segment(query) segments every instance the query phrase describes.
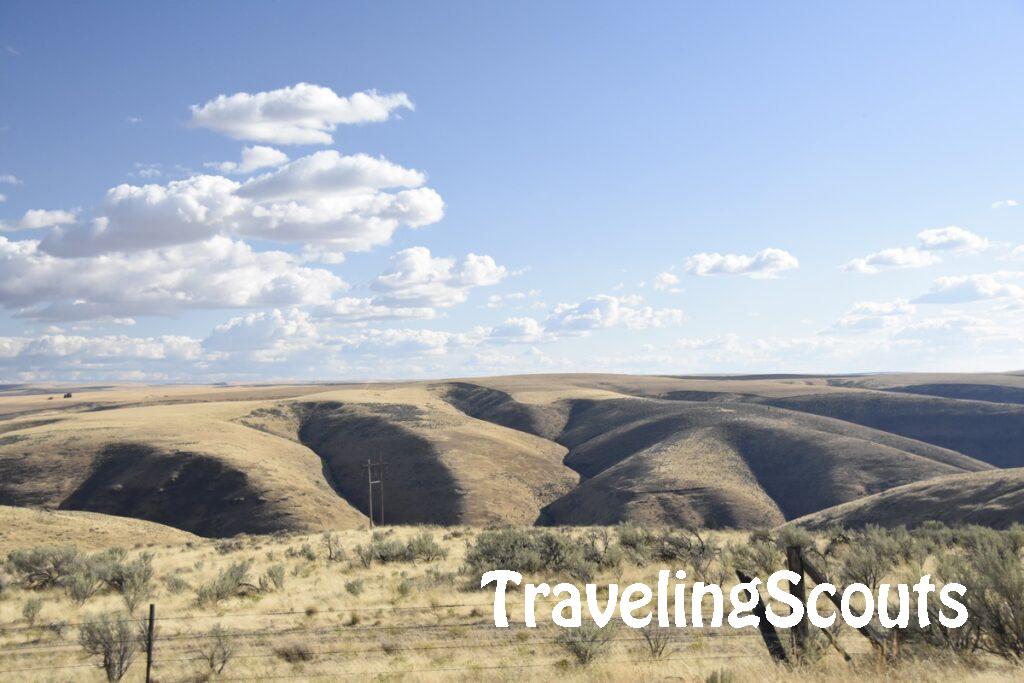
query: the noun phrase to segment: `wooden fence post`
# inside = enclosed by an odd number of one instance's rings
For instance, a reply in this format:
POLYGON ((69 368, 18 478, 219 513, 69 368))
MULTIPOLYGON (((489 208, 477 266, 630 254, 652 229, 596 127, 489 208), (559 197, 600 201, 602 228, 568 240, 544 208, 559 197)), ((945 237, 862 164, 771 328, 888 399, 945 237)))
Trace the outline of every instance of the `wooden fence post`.
MULTIPOLYGON (((752 610, 753 615, 759 618, 758 627, 769 653, 778 662, 787 663, 788 659, 784 648, 775 628, 767 619, 764 601, 760 597, 759 593, 755 588, 751 594, 757 594, 758 601, 752 610)), ((736 573, 740 583, 749 583, 752 579, 737 568, 736 573)))
POLYGON ((801 604, 805 606, 805 610, 802 618, 793 630, 793 634, 795 642, 795 651, 798 657, 802 657, 805 652, 806 642, 809 636, 809 622, 806 608, 805 572, 801 549, 799 546, 790 546, 786 548, 787 560, 787 566, 790 571, 799 575, 799 581, 790 584, 789 591, 792 596, 799 600, 801 604))
POLYGON ((155 627, 155 605, 151 603, 149 606, 149 613, 147 633, 146 644, 146 683, 151 683, 151 674, 153 659, 153 646, 155 627))
MULTIPOLYGON (((857 630, 869 640, 873 646, 883 653, 886 651, 884 637, 869 623, 857 630)), ((816 584, 831 583, 823 573, 819 571, 805 556, 803 559, 803 566, 806 573, 816 584)), ((838 595, 831 595, 826 593, 837 609, 841 609, 841 597, 838 595)), ((840 586, 836 586, 838 594, 840 586)))

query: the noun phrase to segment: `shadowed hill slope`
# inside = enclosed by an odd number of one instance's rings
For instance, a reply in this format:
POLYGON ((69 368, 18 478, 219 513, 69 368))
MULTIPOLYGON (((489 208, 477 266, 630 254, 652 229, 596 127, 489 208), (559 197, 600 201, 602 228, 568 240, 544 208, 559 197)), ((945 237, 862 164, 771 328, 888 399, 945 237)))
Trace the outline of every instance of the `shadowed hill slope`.
POLYGON ((1024 523, 1024 468, 1011 469, 946 476, 910 484, 813 513, 794 521, 798 524, 814 530, 835 525, 857 528, 871 524, 887 527, 901 526, 914 527, 931 520, 952 524, 976 524, 1004 529, 1014 523, 1024 523))
POLYGON ((386 523, 491 524, 609 524, 623 521, 745 528, 775 524, 936 477, 976 473, 1024 461, 1024 405, 911 394, 902 389, 940 384, 1016 390, 1024 381, 1020 376, 776 376, 701 378, 580 374, 505 377, 365 385, 254 387, 90 387, 68 404, 22 387, 0 396, 0 504, 98 512, 155 521, 206 536, 355 527, 367 524, 366 460, 381 457, 390 464, 385 479, 386 523))
POLYGON ((985 470, 990 467, 954 452, 870 429, 820 417, 749 404, 713 404, 629 398, 615 400, 575 401, 562 441, 570 450, 565 463, 580 472, 585 481, 576 489, 545 509, 544 524, 610 523, 623 520, 664 524, 686 523, 712 527, 749 527, 775 523, 892 487, 950 473, 985 470))

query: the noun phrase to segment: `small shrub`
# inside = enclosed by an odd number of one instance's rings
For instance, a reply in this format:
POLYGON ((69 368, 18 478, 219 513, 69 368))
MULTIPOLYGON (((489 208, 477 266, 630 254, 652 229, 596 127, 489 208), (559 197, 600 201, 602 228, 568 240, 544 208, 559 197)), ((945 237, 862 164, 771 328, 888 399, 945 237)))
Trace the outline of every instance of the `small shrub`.
POLYGON ((276 656, 285 661, 292 664, 312 661, 314 658, 314 654, 310 648, 305 643, 298 641, 294 641, 277 646, 273 649, 276 656))
POLYGON ((220 675, 235 654, 235 645, 233 640, 220 624, 216 624, 210 631, 207 638, 197 649, 199 656, 206 664, 211 672, 220 675))
POLYGON ((672 629, 666 628, 662 628, 652 621, 649 625, 638 630, 647 653, 653 659, 659 659, 665 654, 672 639, 672 629))
POLYGON ((325 549, 328 562, 339 562, 347 559, 347 554, 341 544, 338 534, 331 532, 325 532, 322 537, 322 543, 325 549))
POLYGON ((738 679, 736 675, 731 671, 726 669, 718 669, 708 674, 705 678, 705 683, 735 683, 738 679))
POLYGON ((285 567, 281 564, 277 564, 270 567, 260 579, 260 590, 264 592, 277 591, 283 590, 285 586, 285 567))
POLYGON ((286 557, 293 558, 301 558, 311 562, 316 561, 317 556, 315 551, 310 544, 306 543, 298 548, 289 547, 285 553, 286 557))
POLYGON ((406 551, 407 556, 411 556, 415 560, 429 562, 441 560, 447 557, 448 551, 438 544, 434 539, 433 535, 424 531, 408 541, 406 551))
POLYGON ((573 657, 580 666, 587 666, 604 652, 614 636, 614 629, 610 626, 602 628, 590 622, 584 621, 581 627, 562 629, 555 639, 555 643, 573 657))
POLYGON ((175 575, 172 575, 162 578, 169 592, 174 595, 182 593, 190 589, 191 587, 189 583, 180 577, 175 575))
POLYGON ((245 560, 239 562, 235 562, 220 572, 216 578, 200 587, 197 592, 197 601, 199 605, 215 606, 221 601, 250 592, 258 591, 258 587, 252 584, 249 575, 253 560, 245 560))
POLYGON ((21 611, 22 615, 31 627, 34 627, 44 604, 42 598, 34 597, 28 599, 24 604, 21 611))
POLYGON ((345 582, 345 590, 350 594, 354 596, 359 596, 364 590, 364 583, 363 579, 356 579, 345 582))
POLYGON ((81 560, 80 552, 73 546, 61 547, 38 547, 26 550, 15 550, 8 554, 8 566, 15 575, 20 577, 23 584, 30 589, 40 590, 61 586, 66 578, 77 569, 81 560))
POLYGON ((144 553, 131 562, 119 566, 114 576, 114 587, 121 595, 129 612, 133 612, 138 604, 151 596, 153 572, 151 554, 144 553))
POLYGON ((65 620, 56 620, 46 624, 46 629, 52 633, 58 639, 62 639, 69 627, 69 623, 65 620))
POLYGON ((79 628, 79 643, 88 654, 99 658, 98 666, 104 670, 108 681, 112 682, 121 680, 127 672, 136 655, 139 644, 137 635, 133 630, 129 615, 114 615, 105 614, 89 620, 79 628))
POLYGON ((411 593, 413 585, 412 581, 408 579, 404 579, 396 585, 396 593, 398 597, 403 598, 407 597, 411 593))

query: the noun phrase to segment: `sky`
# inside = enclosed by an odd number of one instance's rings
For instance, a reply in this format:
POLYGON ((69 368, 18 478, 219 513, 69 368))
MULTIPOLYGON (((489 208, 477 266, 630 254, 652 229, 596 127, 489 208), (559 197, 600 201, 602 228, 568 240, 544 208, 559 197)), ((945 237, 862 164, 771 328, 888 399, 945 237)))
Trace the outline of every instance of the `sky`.
POLYGON ((0 0, 0 382, 73 381, 225 382, 402 379, 542 372, 728 373, 1024 370, 1024 2, 703 3, 483 2, 126 3, 0 0))

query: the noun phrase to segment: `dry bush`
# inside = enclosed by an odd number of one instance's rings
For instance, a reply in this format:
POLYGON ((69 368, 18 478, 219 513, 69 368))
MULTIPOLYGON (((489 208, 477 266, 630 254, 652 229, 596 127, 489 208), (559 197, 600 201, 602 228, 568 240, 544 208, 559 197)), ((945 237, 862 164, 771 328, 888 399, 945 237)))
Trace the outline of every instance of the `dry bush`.
POLYGON ((464 572, 477 574, 496 568, 508 569, 524 573, 548 572, 567 575, 580 581, 590 581, 599 569, 617 566, 621 563, 622 552, 607 539, 596 538, 589 534, 582 538, 576 538, 569 534, 543 530, 505 528, 481 532, 467 550, 464 572))
POLYGON ((22 608, 22 615, 30 627, 34 627, 44 604, 42 599, 37 597, 27 599, 22 608))
POLYGON ((614 636, 614 629, 611 625, 601 628, 592 622, 584 621, 580 627, 563 629, 559 633, 555 639, 555 643, 573 657, 580 666, 587 666, 605 652, 614 636))
POLYGON ((645 627, 638 629, 643 644, 648 655, 653 659, 659 659, 665 655, 672 640, 672 629, 660 627, 653 621, 645 627))
POLYGON ((325 549, 328 562, 339 562, 347 559, 347 554, 344 549, 337 533, 329 532, 325 532, 322 536, 321 541, 325 549))
POLYGON ((81 559, 79 551, 73 546, 61 547, 38 547, 25 550, 15 550, 9 553, 7 564, 11 571, 17 576, 27 588, 39 590, 61 586, 66 578, 78 567, 81 559))
POLYGON ((234 640, 218 623, 208 634, 208 638, 197 647, 197 653, 208 667, 210 672, 218 675, 222 673, 234 655, 236 650, 234 640))
POLYGON ((291 664, 313 661, 315 655, 306 643, 299 641, 292 641, 280 645, 274 648, 275 655, 281 659, 291 664))
POLYGON ((267 571, 259 578, 259 587, 261 592, 283 591, 285 584, 285 567, 281 564, 275 564, 267 569, 267 571))
POLYGON ((88 654, 99 658, 98 666, 104 670, 108 681, 119 681, 126 674, 134 659, 139 648, 139 640, 128 614, 115 615, 104 614, 88 620, 79 628, 79 643, 88 654))
POLYGON ((252 584, 249 573, 253 563, 251 559, 233 563, 228 567, 220 572, 213 580, 199 587, 197 591, 197 603, 201 606, 215 606, 220 602, 236 596, 259 591, 258 587, 252 584))
POLYGON ((368 545, 358 545, 355 550, 357 557, 362 565, 367 568, 375 562, 382 564, 423 561, 436 561, 447 557, 447 551, 434 540, 433 535, 427 532, 423 532, 403 543, 399 540, 387 538, 385 534, 380 532, 374 532, 368 545))

